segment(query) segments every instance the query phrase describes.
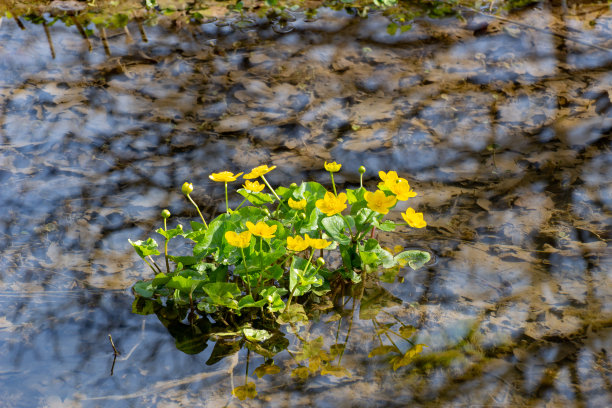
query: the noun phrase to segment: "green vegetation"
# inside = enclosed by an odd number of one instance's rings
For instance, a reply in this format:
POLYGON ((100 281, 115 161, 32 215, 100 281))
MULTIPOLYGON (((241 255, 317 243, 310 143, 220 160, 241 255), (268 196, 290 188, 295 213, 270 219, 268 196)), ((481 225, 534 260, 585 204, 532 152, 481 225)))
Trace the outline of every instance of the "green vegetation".
POLYGON ((67 1, 34 1, 22 0, 0 5, 0 16, 15 20, 23 28, 22 19, 49 26, 60 20, 69 25, 76 25, 83 36, 91 34, 90 24, 100 28, 123 28, 132 20, 155 26, 160 17, 169 18, 183 24, 201 24, 216 19, 227 18, 239 21, 233 24, 238 28, 244 27, 246 21, 254 17, 265 18, 283 27, 294 20, 293 12, 303 12, 307 18, 314 18, 320 8, 330 8, 336 10, 344 10, 350 14, 366 18, 373 13, 381 13, 389 19, 387 33, 392 34, 409 30, 413 21, 419 18, 442 18, 458 16, 469 9, 494 13, 526 6, 538 2, 534 0, 421 0, 413 1, 391 0, 250 0, 224 1, 198 0, 194 1, 160 0, 91 0, 87 2, 67 1))
POLYGON ((185 182, 181 191, 196 208, 202 222, 192 221, 190 230, 180 225, 168 230, 167 221, 171 215, 168 210, 161 211, 164 227, 156 230, 164 239, 164 271, 151 257, 161 255, 155 240, 129 242, 155 274, 154 278, 138 282, 133 288, 137 297, 135 305, 143 298, 163 304, 170 302, 178 306, 189 305, 191 312, 210 316, 213 321, 232 322, 245 314, 250 322, 261 321, 262 327, 309 320, 303 304, 308 301, 317 303, 339 283, 361 283, 367 275, 380 269, 397 270, 406 263, 415 270, 430 260, 428 252, 411 250, 394 253, 382 247, 375 237, 375 230, 392 231, 400 224, 422 229, 426 224, 422 215, 410 207, 401 215, 406 223, 398 224, 382 218, 399 202, 417 196, 406 180, 393 171, 379 173, 381 181, 376 192, 367 191, 363 186, 338 193, 332 176, 341 169, 341 165, 334 162, 324 165, 330 174, 333 193, 317 182, 306 182, 273 189, 264 176, 276 167, 259 166, 243 176, 246 184, 236 192, 244 198, 236 209, 229 208, 228 184, 236 181, 243 173, 234 174, 228 171, 210 174, 211 180, 225 185, 226 212, 208 223, 191 197, 193 184, 185 182), (192 254, 176 256, 168 254, 168 241, 180 236, 193 242, 192 254), (342 259, 335 268, 328 268, 326 259, 342 259))

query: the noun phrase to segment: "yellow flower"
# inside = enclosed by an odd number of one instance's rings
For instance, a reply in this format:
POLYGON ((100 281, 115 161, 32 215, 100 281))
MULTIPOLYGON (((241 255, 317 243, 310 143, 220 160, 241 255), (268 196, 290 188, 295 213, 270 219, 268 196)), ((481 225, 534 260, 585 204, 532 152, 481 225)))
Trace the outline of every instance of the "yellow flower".
POLYGON ((397 201, 396 196, 386 196, 384 192, 380 190, 378 190, 374 193, 367 191, 364 193, 364 197, 367 202, 368 208, 381 214, 387 214, 390 208, 394 206, 397 201))
POLYGON ((345 193, 341 193, 337 196, 330 192, 326 192, 324 198, 317 200, 315 204, 318 209, 322 212, 329 216, 342 212, 347 207, 346 203, 347 197, 345 193))
POLYGON ((315 239, 311 238, 306 235, 305 237, 307 242, 308 242, 308 245, 315 249, 324 249, 328 247, 332 242, 331 241, 327 241, 323 239, 315 239))
POLYGON ((408 225, 415 228, 424 228, 427 224, 423 217, 423 213, 416 213, 413 208, 408 208, 405 213, 402 213, 401 215, 408 225))
POLYGON ((233 231, 228 231, 224 234, 226 239, 230 245, 241 248, 245 248, 249 246, 251 237, 251 232, 247 231, 241 232, 242 233, 237 233, 233 231))
POLYGON ((308 238, 307 234, 306 236, 305 234, 306 239, 303 239, 300 235, 293 237, 287 237, 287 248, 290 250, 294 251, 299 252, 303 251, 309 247, 308 238))
POLYGON ((412 190, 408 182, 404 179, 399 179, 396 183, 390 186, 388 186, 393 194, 395 194, 398 200, 403 201, 408 200, 408 198, 414 197, 418 194, 412 190))
POLYGON ((386 184, 389 183, 389 184, 393 184, 397 181, 398 177, 397 173, 394 171, 388 171, 390 172, 386 173, 383 171, 379 171, 379 176, 382 181, 386 184))
POLYGON ((253 235, 268 239, 273 237, 277 229, 277 225, 268 226, 265 222, 260 221, 255 224, 247 220, 246 225, 248 229, 253 235))
POLYGON ((243 186, 245 189, 251 192, 261 192, 265 187, 265 185, 261 184, 257 181, 252 182, 248 180, 247 180, 243 186))
POLYGON ((232 182, 236 180, 239 176, 243 174, 242 172, 235 175, 232 173, 228 171, 224 171, 219 173, 214 173, 210 175, 209 176, 210 179, 217 182, 232 182))
POLYGON ((275 166, 268 167, 267 165, 262 165, 252 169, 251 172, 243 176, 244 179, 252 179, 257 178, 264 175, 273 170, 277 167, 275 166))
POLYGON ((299 200, 301 201, 296 201, 291 198, 289 198, 288 203, 289 207, 290 207, 293 209, 300 210, 304 209, 307 203, 305 199, 299 200))
POLYGON ((338 172, 341 168, 342 164, 339 164, 334 161, 335 162, 329 163, 325 162, 324 165, 325 169, 330 172, 338 172))

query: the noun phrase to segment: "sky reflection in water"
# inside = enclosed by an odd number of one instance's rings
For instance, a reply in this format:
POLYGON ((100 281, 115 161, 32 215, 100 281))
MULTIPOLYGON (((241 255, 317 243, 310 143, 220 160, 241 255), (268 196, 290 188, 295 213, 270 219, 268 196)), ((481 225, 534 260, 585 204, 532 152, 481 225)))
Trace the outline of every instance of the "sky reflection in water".
MULTIPOLYGON (((282 37, 270 29, 240 32, 210 24, 178 31, 160 26, 147 28, 148 42, 127 42, 123 31, 109 34, 111 56, 107 56, 95 35, 91 54, 74 27, 51 26, 57 57, 52 60, 40 26, 27 25, 25 32, 6 20, 0 28, 0 141, 0 198, 4 215, 0 220, 0 302, 5 312, 0 318, 0 397, 9 406, 148 406, 162 405, 223 406, 244 377, 246 349, 209 367, 213 346, 194 356, 176 350, 173 339, 155 316, 131 315, 130 284, 149 274, 126 241, 145 238, 158 226, 157 214, 167 206, 182 224, 197 217, 179 191, 185 179, 197 186, 193 195, 210 216, 224 209, 222 188, 208 180, 208 174, 222 170, 243 171, 264 163, 280 167, 267 177, 274 185, 309 179, 329 184, 321 164, 334 160, 345 165, 335 182, 358 184, 358 165, 368 167, 366 185, 375 187, 377 170, 398 170, 420 194, 409 203, 427 216, 427 230, 405 230, 387 243, 431 249, 438 262, 421 271, 402 270, 403 282, 383 283, 385 309, 376 317, 380 324, 402 322, 417 328, 416 341, 428 345, 429 360, 393 371, 383 359, 366 357, 379 341, 372 333, 376 324, 348 303, 338 324, 330 314, 308 329, 310 341, 322 336, 329 349, 337 332, 348 339, 342 364, 353 377, 315 376, 298 383, 290 375, 297 365, 285 352, 274 359, 282 374, 255 378, 258 397, 244 406, 382 406, 476 404, 504 406, 541 404, 548 399, 562 405, 611 406, 612 362, 610 358, 611 259, 609 250, 612 165, 609 134, 612 129, 610 54, 531 30, 491 22, 486 35, 474 36, 470 27, 453 21, 421 23, 402 36, 388 37, 378 17, 359 22, 340 14, 326 13, 327 22, 295 22, 296 30, 282 37), (110 377, 112 359, 109 332, 122 352, 110 377)), ((610 12, 600 15, 592 32, 567 19, 580 39, 609 47, 610 12)), ((536 26, 546 19, 557 29, 562 19, 540 11, 524 12, 520 20, 536 26)), ((264 360, 251 354, 250 371, 264 360)), ((301 345, 290 335, 290 351, 301 345)))

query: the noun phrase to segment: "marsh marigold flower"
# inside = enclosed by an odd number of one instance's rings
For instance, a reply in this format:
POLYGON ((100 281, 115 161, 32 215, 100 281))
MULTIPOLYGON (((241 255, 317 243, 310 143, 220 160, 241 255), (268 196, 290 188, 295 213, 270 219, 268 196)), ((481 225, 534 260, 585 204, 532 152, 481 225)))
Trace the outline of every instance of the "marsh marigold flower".
POLYGON ((328 247, 331 243, 331 241, 327 241, 323 239, 317 239, 306 236, 306 240, 310 246, 314 249, 324 249, 328 247))
POLYGON ((257 222, 257 224, 253 224, 253 223, 247 220, 246 225, 248 229, 253 235, 268 239, 273 237, 277 229, 277 225, 268 226, 265 222, 261 221, 257 222))
POLYGON ((397 201, 396 196, 387 196, 382 190, 378 190, 374 193, 367 191, 364 193, 364 197, 367 202, 367 206, 368 208, 381 214, 387 214, 390 208, 394 206, 397 201))
POLYGON ((427 224, 423 217, 423 213, 418 213, 412 208, 408 208, 405 213, 402 213, 401 215, 408 225, 414 228, 424 228, 427 224))
POLYGON ((318 209, 322 212, 328 216, 331 216, 341 212, 347 208, 346 202, 347 200, 347 196, 345 193, 341 193, 337 196, 330 192, 326 192, 324 198, 317 200, 315 204, 318 209))
POLYGON ((329 163, 325 162, 324 165, 325 169, 330 172, 338 172, 341 168, 342 164, 339 164, 334 161, 335 162, 329 163))
POLYGON ((265 187, 265 185, 261 184, 257 181, 252 182, 248 179, 243 186, 245 189, 251 192, 261 192, 265 187))
POLYGON ((392 193, 396 195, 397 199, 401 201, 405 201, 412 197, 414 197, 418 194, 412 190, 409 184, 406 180, 402 179, 398 179, 396 183, 388 186, 392 193))
POLYGON ((236 180, 239 176, 243 174, 242 172, 234 175, 234 174, 228 171, 222 171, 224 172, 217 173, 213 173, 208 177, 212 180, 216 182, 231 182, 236 181, 236 180))
POLYGON ((398 177, 397 172, 393 171, 390 171, 386 173, 383 171, 379 171, 379 176, 382 181, 387 185, 391 185, 396 183, 398 179, 398 177))
POLYGON ((225 234, 225 238, 230 245, 241 248, 245 248, 249 246, 251 237, 251 232, 247 231, 241 232, 242 233, 237 233, 233 231, 227 231, 225 234))
MULTIPOLYGON (((292 251, 299 252, 303 251, 309 247, 309 244, 307 239, 305 239, 298 235, 299 236, 292 237, 288 236, 287 239, 287 248, 292 251)), ((305 237, 308 238, 307 234, 305 237)))
POLYGON ((262 165, 252 169, 251 172, 243 176, 244 179, 252 179, 257 178, 264 175, 273 170, 277 167, 275 166, 268 167, 267 165, 262 165))
POLYGON ((300 210, 304 209, 307 203, 305 199, 304 199, 297 201, 296 201, 291 198, 289 198, 288 203, 289 207, 296 210, 300 210))

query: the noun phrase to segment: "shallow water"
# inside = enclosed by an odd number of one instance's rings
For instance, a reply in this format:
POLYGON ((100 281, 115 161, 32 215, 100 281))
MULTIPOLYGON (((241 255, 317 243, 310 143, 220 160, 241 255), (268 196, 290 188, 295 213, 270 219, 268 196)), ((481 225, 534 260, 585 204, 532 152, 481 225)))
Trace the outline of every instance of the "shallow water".
POLYGON ((511 17, 533 27, 547 26, 563 36, 476 17, 467 20, 421 21, 405 34, 392 37, 385 33, 385 21, 377 17, 361 20, 330 11, 314 22, 295 21, 293 32, 280 35, 265 24, 245 32, 212 24, 179 28, 166 24, 146 28, 147 43, 132 22, 128 32, 107 30, 109 48, 105 50, 98 34, 91 36, 92 52, 75 27, 51 26, 54 59, 41 26, 26 24, 26 31, 6 19, 0 27, 0 204, 0 267, 0 401, 10 407, 55 406, 349 406, 611 406, 612 402, 612 260, 610 249, 612 94, 612 38, 612 13, 599 5, 562 18, 556 11, 528 10, 511 17), (309 179, 329 184, 321 163, 327 160, 344 164, 336 182, 352 185, 359 182, 358 165, 367 166, 365 185, 376 186, 378 170, 395 170, 408 179, 419 194, 409 205, 424 213, 429 227, 382 237, 387 244, 429 249, 437 261, 416 272, 407 269, 379 284, 370 281, 359 308, 350 301, 299 332, 307 343, 322 336, 327 353, 337 344, 346 345, 340 364, 351 376, 315 375, 300 381, 291 376, 299 366, 294 357, 304 344, 288 332, 289 349, 273 358, 281 373, 258 378, 253 372, 265 359, 244 349, 215 363, 214 343, 195 356, 181 352, 157 317, 132 314, 130 285, 150 275, 127 241, 154 235, 160 210, 168 207, 182 224, 198 217, 179 191, 185 179, 195 183, 194 197, 210 216, 223 209, 223 191, 207 177, 218 170, 244 171, 263 163, 279 166, 268 178, 274 185, 309 179), (416 327, 416 341, 427 345, 419 360, 395 371, 383 356, 366 357, 380 342, 374 330, 386 324, 398 332, 400 323, 416 327), (231 397, 232 388, 243 383, 245 370, 257 388, 257 398, 243 401, 231 397), (122 353, 114 362, 109 333, 122 353))

